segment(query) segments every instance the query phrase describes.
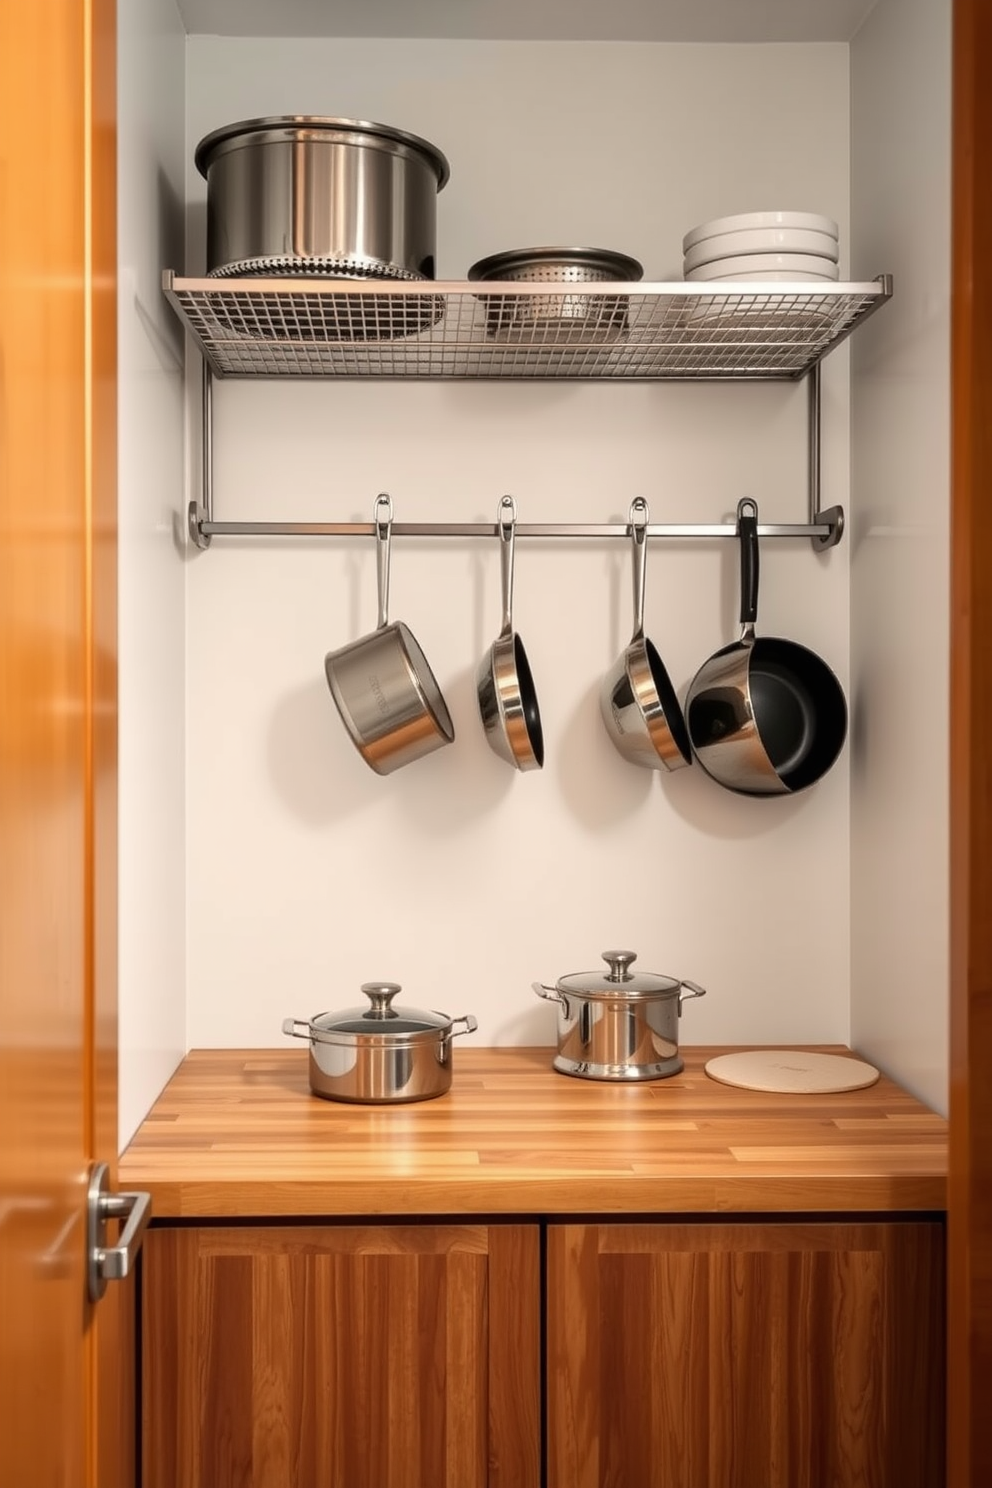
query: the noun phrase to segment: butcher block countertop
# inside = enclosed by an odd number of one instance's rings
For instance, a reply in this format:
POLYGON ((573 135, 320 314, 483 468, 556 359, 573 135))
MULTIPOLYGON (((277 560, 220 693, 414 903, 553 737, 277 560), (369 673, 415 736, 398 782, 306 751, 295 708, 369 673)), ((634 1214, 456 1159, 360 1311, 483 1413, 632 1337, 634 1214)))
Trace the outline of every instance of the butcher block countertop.
MULTIPOLYGON (((766 1094, 720 1084, 704 1073, 705 1062, 727 1048, 682 1048, 685 1070, 677 1076, 632 1086, 582 1080, 553 1072, 551 1048, 461 1048, 457 1048, 451 1091, 440 1097, 412 1104, 356 1105, 318 1099, 308 1091, 307 1050, 195 1050, 185 1058, 120 1159, 120 1188, 151 1189, 155 1219, 181 1218, 542 1214, 770 1213, 942 1211, 946 1206, 947 1122, 885 1077, 867 1089, 827 1095, 766 1094)), ((847 1053, 837 1046, 814 1046, 824 1052, 847 1053)))

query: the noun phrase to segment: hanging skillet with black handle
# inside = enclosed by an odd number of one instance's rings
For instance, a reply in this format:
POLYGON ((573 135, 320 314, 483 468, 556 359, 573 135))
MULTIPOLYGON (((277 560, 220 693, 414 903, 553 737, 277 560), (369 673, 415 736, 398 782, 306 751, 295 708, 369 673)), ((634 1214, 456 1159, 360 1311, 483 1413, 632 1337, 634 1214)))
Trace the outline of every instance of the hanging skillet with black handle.
POLYGON ((841 751, 847 732, 847 703, 835 674, 819 656, 800 644, 781 638, 755 636, 759 570, 757 504, 748 497, 739 502, 737 512, 741 562, 741 638, 711 656, 698 671, 687 692, 685 715, 691 743, 700 765, 722 786, 738 793, 761 796, 795 793, 817 782, 833 766, 841 751))

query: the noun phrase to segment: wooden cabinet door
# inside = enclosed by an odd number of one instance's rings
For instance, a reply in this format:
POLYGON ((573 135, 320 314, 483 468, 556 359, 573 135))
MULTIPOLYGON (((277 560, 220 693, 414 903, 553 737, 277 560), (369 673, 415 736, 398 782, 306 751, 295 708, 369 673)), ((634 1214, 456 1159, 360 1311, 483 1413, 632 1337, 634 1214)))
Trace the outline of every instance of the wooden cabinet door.
POLYGON ((521 1488, 538 1488, 540 1477, 540 1251, 538 1226, 456 1224, 392 1226, 197 1227, 153 1229, 146 1238, 143 1277, 142 1397, 144 1488, 521 1488))
POLYGON ((944 1478, 944 1236, 939 1222, 642 1224, 551 1226, 548 1239, 548 1488, 929 1488, 938 1488, 944 1478))
POLYGON ((992 913, 992 586, 992 504, 989 499, 989 472, 992 467, 992 279, 989 274, 989 245, 992 240, 992 9, 986 0, 953 0, 951 291, 951 538, 950 681, 950 936, 949 1365, 949 1488, 968 1488, 992 1483, 992 1085, 992 913))
POLYGON ((117 549, 116 0, 32 0, 31 4, 0 3, 0 1485, 4 1488, 131 1488, 135 1480, 133 1450, 134 1388, 128 1288, 113 1285, 97 1307, 87 1301, 85 1237, 89 1162, 117 1165, 117 549))

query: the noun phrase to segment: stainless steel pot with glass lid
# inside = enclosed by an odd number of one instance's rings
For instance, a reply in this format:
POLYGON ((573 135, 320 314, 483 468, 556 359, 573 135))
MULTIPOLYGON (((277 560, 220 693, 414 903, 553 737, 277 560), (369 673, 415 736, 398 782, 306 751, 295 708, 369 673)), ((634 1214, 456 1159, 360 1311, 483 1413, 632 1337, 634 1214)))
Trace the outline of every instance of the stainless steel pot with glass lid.
POLYGON ((627 950, 602 952, 609 973, 570 974, 559 978, 553 987, 535 981, 533 988, 539 997, 558 1004, 557 1036, 559 1049, 552 1066, 561 1073, 597 1080, 633 1081, 658 1079, 676 1074, 684 1067, 678 1051, 678 1023, 685 998, 705 996, 705 989, 691 981, 647 973, 633 974, 629 969, 637 954, 627 950))
POLYGON ((451 1087, 451 1041, 458 1032, 475 1032, 477 1021, 471 1013, 455 1019, 439 1011, 392 1006, 401 986, 391 982, 371 982, 361 985, 369 1004, 320 1014, 307 1021, 288 1018, 283 1022, 283 1034, 309 1040, 309 1083, 313 1093, 324 1098, 367 1103, 411 1102, 442 1095, 451 1087), (454 1030, 457 1023, 465 1025, 461 1030, 454 1030))

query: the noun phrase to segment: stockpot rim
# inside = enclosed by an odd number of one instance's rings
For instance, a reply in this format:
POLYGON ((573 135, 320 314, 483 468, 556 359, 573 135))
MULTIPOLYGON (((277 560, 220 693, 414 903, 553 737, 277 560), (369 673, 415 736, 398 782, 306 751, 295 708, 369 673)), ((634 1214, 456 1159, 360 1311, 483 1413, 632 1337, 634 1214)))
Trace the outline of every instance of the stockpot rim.
POLYGON ((397 153, 415 156, 428 164, 437 178, 437 192, 441 191, 450 177, 450 165, 444 153, 429 141, 414 133, 383 123, 338 116, 298 115, 279 115, 252 118, 223 125, 204 136, 195 147, 194 164, 205 180, 214 161, 231 150, 254 144, 277 142, 313 130, 315 142, 325 135, 331 139, 335 132, 342 137, 337 142, 387 150, 391 145, 400 147, 397 153))

